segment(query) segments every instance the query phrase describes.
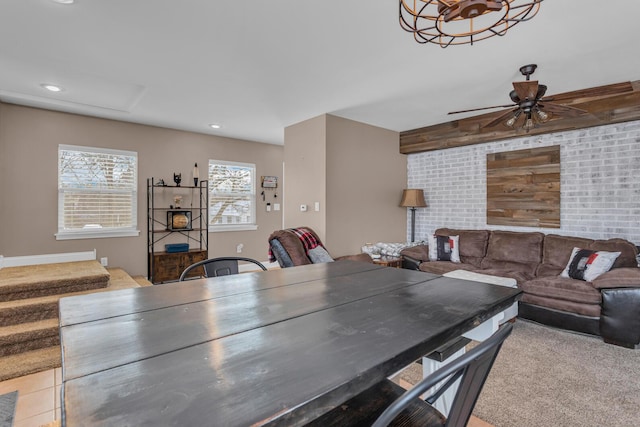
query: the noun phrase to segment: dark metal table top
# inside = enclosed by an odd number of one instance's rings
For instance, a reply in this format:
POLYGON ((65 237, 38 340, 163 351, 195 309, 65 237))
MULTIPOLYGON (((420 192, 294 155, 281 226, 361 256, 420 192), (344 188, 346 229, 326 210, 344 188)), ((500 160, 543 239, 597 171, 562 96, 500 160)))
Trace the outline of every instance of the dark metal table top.
POLYGON ((59 301, 63 365, 63 426, 223 426, 302 425, 477 325, 510 306, 518 297, 520 290, 443 277, 417 271, 381 267, 371 264, 344 261, 329 263, 64 298, 59 301))

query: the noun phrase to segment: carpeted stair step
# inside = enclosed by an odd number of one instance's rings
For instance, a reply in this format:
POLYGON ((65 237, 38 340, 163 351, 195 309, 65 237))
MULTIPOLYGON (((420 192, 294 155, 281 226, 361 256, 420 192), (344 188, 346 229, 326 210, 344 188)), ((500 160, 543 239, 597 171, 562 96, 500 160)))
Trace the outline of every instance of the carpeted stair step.
POLYGON ((0 269, 0 301, 7 301, 30 298, 35 298, 43 296, 98 289, 107 287, 109 280, 109 272, 96 261, 80 261, 76 262, 37 265, 21 267, 11 267, 0 269))
POLYGON ((99 289, 68 293, 60 295, 51 295, 42 297, 11 301, 0 302, 0 327, 43 320, 53 318, 58 319, 58 300, 63 297, 128 288, 150 285, 152 284, 143 278, 135 279, 131 277, 123 270, 119 268, 108 268, 110 279, 107 287, 99 289))
POLYGON ((47 319, 40 321, 15 325, 0 327, 0 356, 7 356, 51 346, 59 345, 58 319, 47 319))
MULTIPOLYGON (((2 327, 53 318, 58 319, 58 301, 61 295, 52 295, 43 297, 20 300, 0 302, 0 327, 2 327)), ((78 294, 87 293, 91 291, 75 293, 78 294)))
POLYGON ((60 366, 60 353, 58 319, 58 301, 62 297, 139 287, 150 282, 142 279, 135 280, 120 268, 108 268, 108 274, 109 280, 105 288, 93 289, 54 295, 49 295, 26 299, 0 302, 0 381, 60 366))
POLYGON ((61 356, 60 345, 43 348, 0 358, 0 382, 13 378, 47 370, 56 368, 61 366, 61 356))

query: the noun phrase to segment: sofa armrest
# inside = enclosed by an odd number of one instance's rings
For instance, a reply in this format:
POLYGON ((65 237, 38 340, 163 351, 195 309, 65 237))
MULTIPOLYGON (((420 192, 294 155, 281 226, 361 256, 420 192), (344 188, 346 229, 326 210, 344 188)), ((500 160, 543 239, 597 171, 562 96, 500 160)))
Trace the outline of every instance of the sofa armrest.
POLYGON ((627 267, 629 268, 615 268, 601 275, 593 280, 592 284, 596 289, 619 288, 640 288, 640 268, 627 267))
POLYGON ((631 348, 637 348, 640 344, 640 286, 635 288, 610 288, 601 290, 602 298, 602 308, 600 320, 600 333, 605 342, 631 348))
POLYGON ((425 262, 429 261, 429 256, 428 245, 417 245, 403 249, 400 253, 401 256, 415 261, 419 263, 421 262, 425 262))

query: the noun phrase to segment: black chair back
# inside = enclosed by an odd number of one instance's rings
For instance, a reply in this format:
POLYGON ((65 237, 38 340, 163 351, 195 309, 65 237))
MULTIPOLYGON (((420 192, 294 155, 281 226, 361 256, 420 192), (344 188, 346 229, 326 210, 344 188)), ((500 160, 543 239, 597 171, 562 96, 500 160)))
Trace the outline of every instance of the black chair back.
POLYGON ((459 378, 461 379, 457 392, 444 425, 448 427, 466 427, 483 386, 504 341, 512 331, 513 325, 508 322, 489 338, 462 356, 439 369, 420 382, 393 402, 378 418, 372 427, 385 427, 390 423, 406 408, 410 406, 423 394, 438 383, 448 378, 447 382, 433 395, 426 399, 426 403, 433 404, 441 394, 459 378))
POLYGON ((186 278, 189 272, 201 266, 204 268, 204 277, 214 277, 227 275, 238 274, 239 270, 239 266, 238 265, 239 261, 247 262, 255 264, 264 271, 268 270, 263 264, 256 260, 250 258, 240 257, 219 257, 201 261, 193 264, 187 267, 180 276, 179 281, 184 281, 186 278))

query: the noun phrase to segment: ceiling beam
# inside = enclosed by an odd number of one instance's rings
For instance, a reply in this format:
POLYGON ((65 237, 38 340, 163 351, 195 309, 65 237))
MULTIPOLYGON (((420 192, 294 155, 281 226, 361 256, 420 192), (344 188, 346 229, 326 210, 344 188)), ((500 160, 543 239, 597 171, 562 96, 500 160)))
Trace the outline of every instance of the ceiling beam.
POLYGON ((510 128, 503 124, 492 126, 483 126, 506 112, 502 110, 408 131, 400 132, 400 153, 407 154, 424 152, 477 144, 525 136, 544 134, 636 120, 640 120, 640 80, 632 81, 563 93, 547 97, 554 103, 579 108, 588 112, 573 118, 563 118, 552 115, 550 120, 527 132, 520 128, 510 128))

